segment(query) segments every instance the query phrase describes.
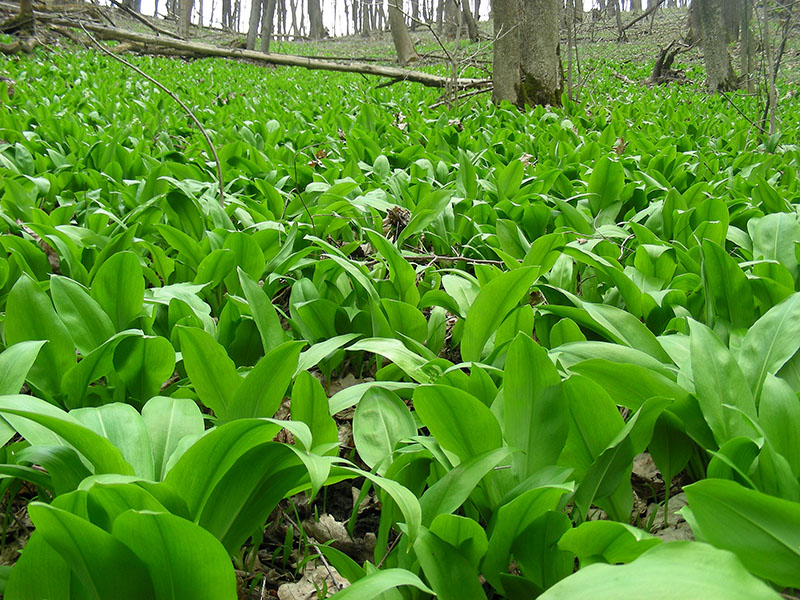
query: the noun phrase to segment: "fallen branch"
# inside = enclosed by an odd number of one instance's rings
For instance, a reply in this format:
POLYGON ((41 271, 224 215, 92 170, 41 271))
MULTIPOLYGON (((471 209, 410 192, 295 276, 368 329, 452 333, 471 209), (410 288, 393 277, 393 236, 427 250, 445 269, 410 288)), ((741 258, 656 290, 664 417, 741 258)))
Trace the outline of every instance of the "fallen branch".
POLYGON ((665 0, 658 0, 654 5, 650 7, 643 13, 631 21, 626 25, 621 28, 621 32, 624 32, 640 21, 646 18, 654 12, 659 6, 665 2, 665 0))
MULTIPOLYGON (((148 35, 121 29, 91 24, 82 24, 86 29, 95 33, 102 38, 120 41, 130 41, 157 47, 183 51, 194 55, 211 56, 286 66, 293 66, 316 70, 357 73, 385 77, 398 81, 407 81, 421 84, 430 87, 445 88, 453 84, 453 78, 395 67, 354 62, 348 63, 338 63, 333 61, 278 54, 268 54, 250 50, 223 48, 209 44, 183 41, 148 35)), ((459 78, 455 82, 457 88, 464 89, 483 87, 490 85, 490 79, 459 78)), ((57 24, 77 27, 77 23, 70 21, 58 21, 57 24)))
POLYGON ((109 0, 112 4, 125 12, 130 16, 154 31, 158 34, 165 35, 177 39, 185 39, 175 33, 159 27, 155 25, 135 11, 120 3, 116 0, 109 0))

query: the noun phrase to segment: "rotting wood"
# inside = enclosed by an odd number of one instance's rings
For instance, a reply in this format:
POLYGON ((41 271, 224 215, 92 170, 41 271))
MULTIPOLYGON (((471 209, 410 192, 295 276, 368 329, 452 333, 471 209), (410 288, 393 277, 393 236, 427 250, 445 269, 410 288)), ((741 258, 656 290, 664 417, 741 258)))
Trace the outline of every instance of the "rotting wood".
MULTIPOLYGON (((152 47, 183 51, 195 56, 217 57, 277 65, 302 67, 306 69, 356 73, 386 77, 395 81, 407 81, 421 84, 429 87, 442 88, 453 85, 453 78, 395 67, 355 62, 343 63, 326 60, 271 53, 267 54, 256 51, 220 47, 205 43, 189 42, 144 34, 123 29, 107 27, 85 22, 83 26, 103 39, 134 42, 152 47)), ((458 89, 488 87, 492 83, 490 79, 459 78, 454 82, 458 89)), ((59 20, 55 24, 66 26, 80 27, 75 21, 59 20)))

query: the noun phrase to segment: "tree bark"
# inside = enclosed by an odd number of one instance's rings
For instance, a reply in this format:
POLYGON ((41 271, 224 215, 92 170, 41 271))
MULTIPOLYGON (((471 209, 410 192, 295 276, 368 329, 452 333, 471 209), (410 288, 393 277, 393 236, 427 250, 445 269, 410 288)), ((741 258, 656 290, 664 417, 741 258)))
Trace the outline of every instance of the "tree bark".
POLYGON ((697 8, 701 29, 701 40, 706 70, 706 87, 708 91, 713 93, 737 89, 737 79, 732 67, 730 56, 728 52, 727 35, 724 24, 722 8, 723 0, 695 0, 698 4, 697 8))
POLYGON ((468 35, 471 42, 475 43, 479 42, 479 30, 475 19, 470 9, 468 0, 461 0, 463 22, 466 24, 468 35))
POLYGON ((754 85, 755 57, 755 46, 753 36, 750 28, 753 12, 753 5, 752 0, 739 0, 742 4, 740 30, 740 67, 747 91, 751 93, 756 89, 754 85))
POLYGON ((631 4, 631 8, 632 12, 636 13, 642 11, 642 0, 632 0, 631 4))
POLYGON ((248 32, 246 38, 246 48, 249 50, 255 50, 255 44, 258 33, 258 27, 261 20, 262 0, 251 0, 250 12, 248 26, 248 32))
POLYGON ((323 24, 322 13, 320 4, 320 0, 308 0, 308 10, 309 18, 310 36, 312 40, 317 40, 327 36, 323 24))
POLYGON ((448 38, 453 39, 456 37, 460 24, 459 9, 456 0, 444 0, 444 33, 448 38))
POLYGON ((411 62, 415 61, 419 58, 406 26, 403 14, 398 4, 402 0, 389 0, 388 7, 389 19, 392 37, 399 63, 404 66, 411 62))
POLYGON ((262 23, 260 47, 261 52, 265 53, 269 53, 274 21, 274 15, 276 7, 276 0, 266 0, 266 9, 262 17, 262 23))
POLYGON ((179 8, 180 14, 179 18, 178 31, 181 36, 186 37, 188 36, 189 27, 191 20, 191 13, 193 4, 193 0, 179 0, 179 8))
POLYGON ((559 16, 560 0, 495 0, 493 7, 495 22, 495 39, 493 65, 494 101, 508 100, 520 107, 540 105, 560 105, 563 79, 559 48, 559 16))

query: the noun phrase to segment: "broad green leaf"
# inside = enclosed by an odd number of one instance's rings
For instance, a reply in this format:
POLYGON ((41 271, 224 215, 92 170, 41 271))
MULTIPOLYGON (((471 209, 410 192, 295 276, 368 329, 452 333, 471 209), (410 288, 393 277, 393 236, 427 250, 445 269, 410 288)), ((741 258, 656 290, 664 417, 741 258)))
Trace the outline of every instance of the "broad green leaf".
POLYGON ((145 283, 138 257, 133 252, 125 251, 114 255, 107 259, 98 270, 92 282, 91 295, 107 313, 117 331, 124 330, 139 315, 143 307, 145 283))
POLYGON ((201 436, 204 431, 204 422, 203 417, 196 403, 189 399, 157 396, 150 399, 142 409, 142 416, 150 439, 154 465, 154 476, 157 481, 162 480, 166 473, 166 466, 170 457, 177 448, 180 441, 187 436, 201 436))
POLYGON ((34 533, 26 545, 17 562, 11 570, 4 592, 5 600, 38 600, 44 598, 51 600, 74 600, 78 598, 91 598, 88 591, 82 585, 77 575, 73 573, 65 560, 47 543, 42 535, 34 533), (48 573, 43 578, 42 573, 48 573))
POLYGON ((28 372, 35 361, 41 349, 47 342, 43 341, 33 341, 19 342, 5 349, 0 355, 0 395, 16 394, 20 392, 28 372))
POLYGON ((368 338, 359 341, 348 347, 348 351, 366 351, 381 355, 395 364, 410 377, 419 383, 430 383, 434 380, 423 368, 429 361, 408 349, 401 341, 395 339, 381 338, 368 338))
POLYGON ((530 489, 497 510, 490 524, 489 548, 484 559, 481 571, 485 578, 497 589, 503 590, 500 575, 508 572, 512 547, 519 535, 538 518, 547 512, 557 508, 563 496, 573 491, 572 485, 553 485, 530 489))
POLYGON ((456 388, 440 385, 429 385, 416 388, 413 397, 416 413, 442 447, 456 454, 462 462, 502 446, 502 437, 499 423, 490 409, 474 396, 456 388))
POLYGON ((697 399, 706 421, 714 434, 718 446, 733 437, 752 433, 752 429, 742 418, 742 414, 755 420, 756 410, 752 394, 742 371, 729 351, 711 329, 696 321, 690 320, 690 335, 691 363, 697 399), (726 410, 726 407, 735 407, 738 411, 726 410))
POLYGON ((415 587, 429 594, 434 594, 433 590, 424 585, 418 577, 409 571, 397 568, 388 568, 365 576, 338 592, 333 597, 337 600, 362 600, 376 598, 384 592, 403 586, 410 586, 415 587))
POLYGON ((796 245, 800 237, 800 222, 795 214, 783 212, 766 215, 757 221, 753 220, 747 224, 753 240, 753 259, 764 259, 776 260, 786 267, 797 282, 798 276, 798 260, 796 252, 796 245))
POLYGON ((690 485, 684 488, 690 505, 681 511, 691 526, 696 538, 735 553, 745 566, 754 574, 783 586, 800 587, 800 506, 795 502, 773 497, 754 490, 746 489, 734 481, 707 479, 690 485))
POLYGON ((483 353, 484 346, 493 332, 497 329, 506 316, 518 305, 538 276, 538 270, 533 267, 524 267, 500 275, 482 287, 468 311, 464 328, 464 334, 461 346, 461 356, 466 361, 479 361, 483 353))
POLYGON ((364 232, 381 257, 386 261, 389 272, 389 278, 397 290, 399 299, 413 306, 418 304, 420 297, 416 284, 416 272, 409 262, 404 259, 395 245, 390 243, 384 236, 366 229, 364 232))
MULTIPOLYGON (((574 572, 575 554, 560 548, 559 541, 563 535, 571 531, 572 524, 568 516, 562 512, 548 511, 539 517, 519 534, 511 550, 516 562, 524 576, 535 583, 543 591, 574 572)), ((508 593, 508 586, 504 581, 508 593)))
POLYGON ((50 395, 58 394, 61 387, 61 378, 76 362, 74 347, 69 331, 56 313, 49 299, 36 282, 24 273, 14 285, 7 298, 4 325, 5 342, 9 346, 26 341, 48 341, 40 350, 28 374, 28 380, 36 387, 50 395))
POLYGON ((764 381, 768 373, 775 374, 795 355, 800 347, 800 293, 796 293, 766 312, 748 331, 744 338, 739 354, 739 362, 752 391, 757 405, 759 401, 764 381))
POLYGON ((236 265, 236 256, 230 249, 216 249, 206 255, 197 267, 197 273, 194 279, 193 283, 203 285, 209 288, 214 288, 219 285, 226 276, 233 270, 236 265))
POLYGON ((484 528, 475 520, 458 515, 443 513, 437 516, 430 525, 430 531, 454 547, 477 569, 488 548, 488 540, 484 528))
POLYGON ((90 295, 88 290, 73 280, 60 276, 52 276, 50 280, 50 290, 55 308, 59 316, 69 331, 77 349, 81 354, 86 355, 112 337, 115 332, 115 328, 110 318, 96 300, 90 295))
POLYGON ((795 391, 783 380, 769 374, 765 380, 759 410, 758 421, 763 430, 766 437, 778 452, 789 461, 795 479, 800 475, 800 437, 796 433, 796 427, 800 420, 800 401, 795 391))
POLYGON ((328 411, 328 399, 320 382, 308 372, 300 372, 293 385, 291 400, 291 419, 305 423, 309 427, 315 446, 333 443, 338 444, 338 432, 336 423, 328 411))
POLYGON ((575 554, 579 560, 582 568, 594 563, 601 562, 610 564, 627 563, 631 562, 655 545, 661 543, 660 539, 642 530, 625 523, 599 520, 585 522, 568 531, 561 537, 558 546, 575 554))
POLYGON ((260 286, 241 268, 237 268, 238 277, 260 335, 265 354, 281 344, 286 340, 286 334, 282 326, 276 310, 260 286))
POLYGON ((715 310, 715 317, 721 318, 727 321, 735 328, 746 328, 751 325, 755 317, 755 309, 753 299, 753 292, 747 276, 735 260, 722 248, 710 240, 705 239, 702 243, 702 265, 704 280, 709 297, 707 300, 715 310))
MULTIPOLYGON (((25 438, 25 420, 31 421, 65 440, 86 458, 94 467, 95 473, 116 473, 126 475, 134 475, 132 467, 124 458, 120 450, 108 440, 82 425, 77 419, 39 399, 29 396, 0 396, 0 411, 25 438), (10 417, 23 417, 23 421, 18 424, 18 420, 10 417)), ((43 438, 43 443, 52 445, 58 440, 43 438)), ((33 444, 37 444, 40 440, 27 438, 33 444)))
POLYGON ((592 213, 596 216, 604 209, 620 201, 620 195, 624 187, 624 170, 622 164, 605 156, 595 163, 588 181, 589 203, 592 213))
POLYGON ((451 513, 456 510, 464 503, 479 484, 499 463, 508 458, 511 453, 510 448, 498 448, 474 457, 451 469, 440 479, 425 491, 420 500, 423 517, 423 524, 429 526, 439 515, 451 513))
POLYGON ((155 395, 161 390, 161 385, 173 375, 176 359, 175 351, 170 342, 165 338, 157 336, 143 336, 139 337, 129 337, 120 341, 114 350, 113 361, 114 369, 125 384, 128 393, 141 403, 155 395))
POLYGON ((154 464, 150 438, 143 419, 136 409, 127 404, 113 403, 104 406, 78 409, 70 412, 70 416, 75 418, 83 425, 108 440, 121 451, 123 457, 133 468, 134 474, 148 480, 154 480, 154 464))
POLYGON ((376 468, 378 473, 383 474, 388 465, 385 461, 391 457, 398 442, 416 435, 417 427, 409 409, 395 393, 379 388, 373 388, 364 395, 356 408, 353 418, 353 436, 356 448, 362 460, 371 468, 376 468))
POLYGON ((485 600, 486 596, 479 581, 477 569, 454 547, 427 529, 423 527, 413 546, 416 554, 426 578, 436 594, 437 598, 445 600, 485 600))
POLYGON ((18 451, 16 457, 19 462, 27 462, 43 467, 50 475, 55 493, 59 495, 74 491, 85 478, 89 477, 91 473, 86 467, 75 450, 66 446, 56 446, 34 445, 18 451))
POLYGON ((512 470, 518 480, 522 480, 542 467, 555 464, 564 447, 569 427, 569 408, 560 388, 561 379, 546 350, 537 344, 529 335, 519 333, 508 348, 503 388, 503 402, 504 434, 508 444, 523 451, 512 457, 512 470))
POLYGON ((219 417, 224 417, 243 381, 236 371, 234 364, 223 347, 206 332, 196 328, 178 327, 184 366, 201 402, 213 411, 219 417))
POLYGON ((235 574, 229 558, 223 547, 210 533, 190 522, 170 514, 139 512, 131 510, 121 515, 114 521, 113 535, 135 553, 148 570, 157 598, 174 599, 189 597, 211 597, 222 600, 237 598, 237 587, 235 574))
POLYGON ((628 565, 611 565, 599 564, 591 565, 566 578, 539 596, 539 600, 640 600, 643 596, 651 600, 674 600, 678 598, 702 598, 706 600, 779 600, 780 595, 748 572, 733 554, 697 542, 674 542, 657 545, 628 565))
POLYGON ((296 370, 299 355, 304 343, 292 341, 284 343, 270 351, 266 356, 262 357, 248 374, 235 392, 227 407, 222 422, 228 422, 236 419, 256 417, 272 417, 279 407, 296 370))
POLYGON ((145 566, 129 548, 110 534, 89 522, 64 510, 35 501, 28 508, 31 519, 36 526, 36 530, 65 561, 94 598, 113 598, 139 600, 156 597, 145 566))

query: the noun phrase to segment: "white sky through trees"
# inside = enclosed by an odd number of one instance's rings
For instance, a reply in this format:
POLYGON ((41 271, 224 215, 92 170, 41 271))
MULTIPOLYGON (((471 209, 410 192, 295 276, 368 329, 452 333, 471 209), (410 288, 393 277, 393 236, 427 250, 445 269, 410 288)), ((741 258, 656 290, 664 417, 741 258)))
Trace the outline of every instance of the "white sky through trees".
MULTIPOLYGON (((345 1, 350 2, 354 0, 337 0, 335 5, 338 9, 338 15, 334 10, 334 0, 321 0, 324 24, 330 34, 340 36, 345 34, 346 28, 346 16, 343 8, 345 1)), ((204 24, 219 26, 222 0, 203 0, 204 24)), ((240 31, 247 32, 248 22, 251 0, 241 0, 242 6, 240 18, 240 31)), ((142 0, 142 13, 152 16, 155 4, 154 0, 142 0)), ((481 19, 485 20, 488 16, 490 5, 490 0, 481 0, 481 19)), ((589 10, 598 5, 597 0, 583 0, 585 10, 589 10)), ((200 0, 194 0, 193 22, 197 22, 197 11, 200 0)), ((165 0, 159 0, 159 14, 163 16, 165 12, 165 0)), ((646 9, 651 0, 642 0, 642 6, 646 9)), ((306 3, 302 0, 298 0, 298 5, 305 9, 306 3)), ((307 14, 305 20, 306 27, 308 27, 308 19, 307 14)), ((409 0, 404 0, 406 5, 410 5, 409 0)), ((405 9, 410 12, 410 6, 405 9)))

